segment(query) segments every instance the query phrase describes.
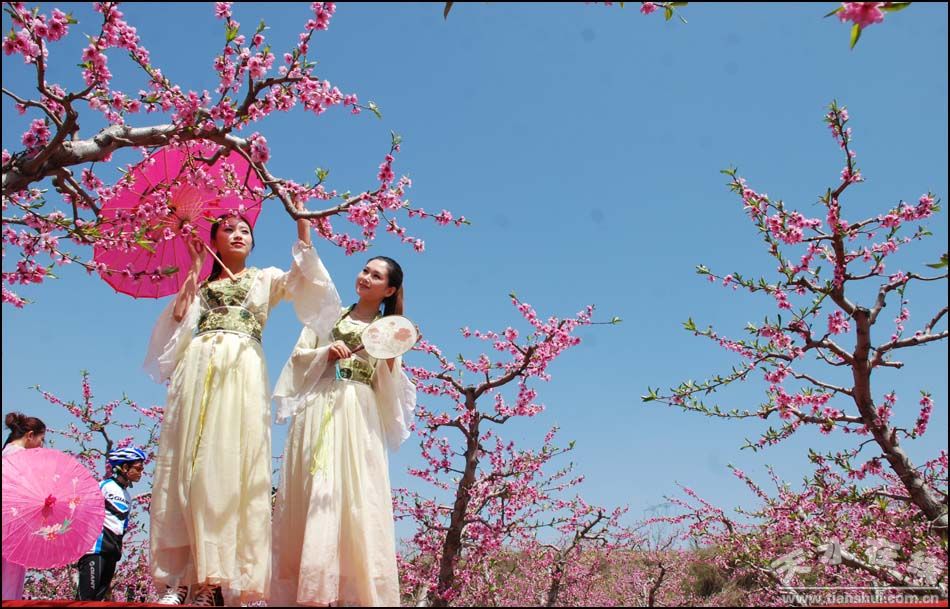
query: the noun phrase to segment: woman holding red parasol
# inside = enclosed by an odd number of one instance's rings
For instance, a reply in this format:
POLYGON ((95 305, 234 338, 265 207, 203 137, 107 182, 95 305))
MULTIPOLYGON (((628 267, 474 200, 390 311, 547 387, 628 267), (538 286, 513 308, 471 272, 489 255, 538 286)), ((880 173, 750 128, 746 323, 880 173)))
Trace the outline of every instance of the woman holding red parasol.
MULTIPOLYGON (((29 417, 17 412, 12 412, 6 415, 5 422, 10 431, 2 449, 2 456, 6 456, 23 450, 43 447, 45 441, 46 424, 36 417, 29 417)), ((26 569, 23 565, 10 562, 4 557, 2 561, 2 600, 21 600, 23 592, 26 569)))
POLYGON ((182 604, 193 586, 195 604, 202 605, 255 601, 268 598, 271 573, 271 451, 268 379, 260 338, 271 308, 282 300, 291 300, 302 323, 327 315, 321 309, 327 290, 332 288, 327 272, 311 246, 309 221, 299 220, 291 270, 246 267, 247 257, 254 245, 251 223, 235 211, 221 216, 211 229, 211 245, 218 257, 209 280, 198 283, 207 253, 206 245, 195 235, 188 240, 191 268, 176 298, 163 312, 152 334, 145 365, 155 380, 170 382, 156 465, 151 505, 151 562, 153 578, 171 588, 163 603, 182 604))

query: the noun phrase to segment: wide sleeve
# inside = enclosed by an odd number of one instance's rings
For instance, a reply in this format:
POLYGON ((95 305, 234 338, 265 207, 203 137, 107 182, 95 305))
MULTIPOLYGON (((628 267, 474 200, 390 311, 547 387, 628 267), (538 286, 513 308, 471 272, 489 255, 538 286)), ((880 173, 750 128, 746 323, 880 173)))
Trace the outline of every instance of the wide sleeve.
POLYGON ((292 354, 284 366, 275 386, 273 397, 276 407, 276 423, 282 423, 305 408, 308 398, 312 397, 328 366, 329 342, 324 347, 316 348, 316 336, 311 328, 305 326, 301 332, 292 354))
POLYGON ((161 383, 169 380, 191 341, 200 313, 200 299, 196 295, 181 321, 175 321, 174 316, 175 301, 173 297, 159 318, 153 330, 148 347, 143 367, 152 379, 161 383))
POLYGON ((410 427, 413 423, 417 397, 416 392, 416 387, 409 379, 402 368, 402 357, 396 357, 392 372, 385 360, 378 360, 374 380, 378 407, 383 425, 387 444, 391 451, 395 451, 410 436, 410 427))
POLYGON ((333 282, 313 246, 305 244, 298 240, 293 247, 293 262, 289 272, 279 272, 270 282, 269 304, 271 308, 281 300, 291 300, 298 318, 305 325, 313 329, 317 336, 326 336, 339 318, 341 307, 341 300, 333 282))

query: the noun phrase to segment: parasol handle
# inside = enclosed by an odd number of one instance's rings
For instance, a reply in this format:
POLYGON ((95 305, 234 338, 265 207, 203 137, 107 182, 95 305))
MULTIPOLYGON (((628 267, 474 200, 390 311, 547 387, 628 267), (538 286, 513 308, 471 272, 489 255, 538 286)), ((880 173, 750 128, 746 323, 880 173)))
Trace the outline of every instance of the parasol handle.
POLYGON ((217 255, 203 239, 201 242, 204 247, 219 264, 227 275, 232 281, 237 281, 237 279, 227 266, 223 263, 217 255))

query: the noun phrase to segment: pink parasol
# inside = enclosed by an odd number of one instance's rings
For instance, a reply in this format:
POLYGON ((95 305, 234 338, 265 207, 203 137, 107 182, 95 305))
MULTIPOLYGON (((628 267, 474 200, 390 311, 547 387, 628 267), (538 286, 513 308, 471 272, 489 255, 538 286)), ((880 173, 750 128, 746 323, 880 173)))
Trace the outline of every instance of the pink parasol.
POLYGON ((2 463, 2 555, 7 561, 28 567, 41 569, 57 567, 74 562, 91 549, 103 526, 104 518, 104 500, 96 480, 76 459, 65 453, 53 449, 37 448, 19 451, 4 457, 2 463))
MULTIPOLYGON (((115 188, 115 196, 109 198, 101 210, 98 228, 102 236, 96 243, 94 259, 100 266, 100 275, 117 291, 137 297, 156 298, 176 293, 183 283, 191 263, 185 239, 196 230, 206 244, 210 243, 210 230, 217 218, 227 213, 241 214, 253 225, 259 215, 262 198, 262 182, 245 158, 235 151, 222 155, 211 165, 200 159, 213 157, 218 146, 208 143, 190 142, 162 148, 131 170, 115 188)), ((212 262, 208 259, 200 274, 202 280, 210 274, 212 262)))

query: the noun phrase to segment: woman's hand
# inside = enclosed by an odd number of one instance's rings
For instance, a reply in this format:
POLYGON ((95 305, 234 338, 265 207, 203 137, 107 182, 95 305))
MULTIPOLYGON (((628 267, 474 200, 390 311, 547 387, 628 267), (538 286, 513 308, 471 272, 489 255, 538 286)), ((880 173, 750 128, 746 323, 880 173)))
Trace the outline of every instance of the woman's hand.
MULTIPOLYGON (((310 230, 311 224, 309 219, 298 219, 297 221, 298 239, 306 245, 311 245, 311 241, 310 230)), ((297 211, 305 211, 305 206, 300 200, 295 198, 294 201, 295 207, 297 211)))
POLYGON ((336 341, 329 346, 328 355, 328 361, 333 362, 351 357, 352 353, 351 351, 343 341, 336 341))
POLYGON ((192 233, 190 236, 185 238, 186 246, 193 265, 190 270, 197 275, 203 266, 207 253, 205 245, 201 237, 196 233, 192 233))
POLYGON ((190 236, 184 237, 187 249, 192 262, 191 267, 177 295, 173 312, 173 317, 176 322, 181 322, 197 293, 199 276, 207 255, 207 249, 201 237, 196 233, 192 233, 190 236))

